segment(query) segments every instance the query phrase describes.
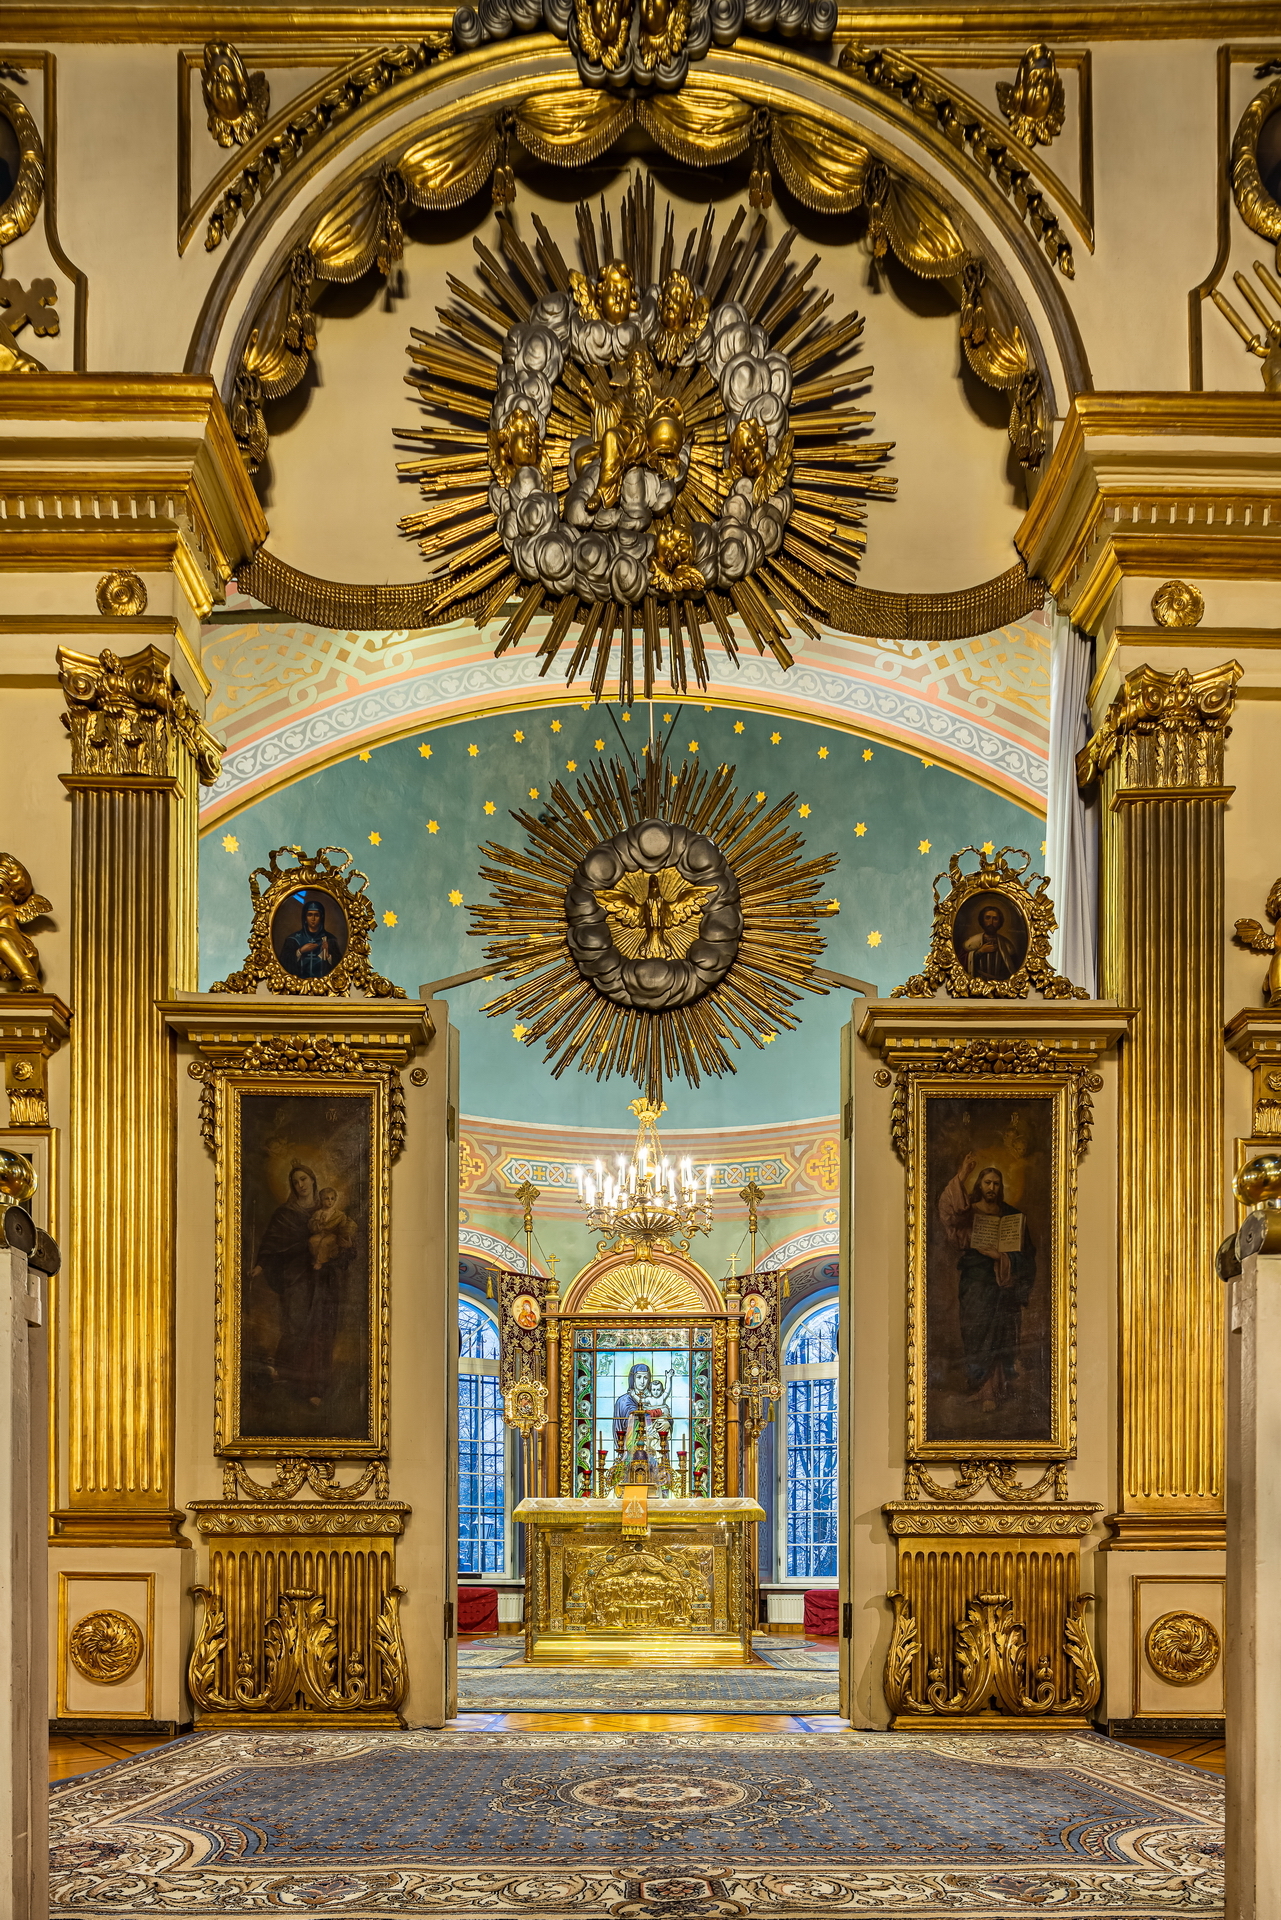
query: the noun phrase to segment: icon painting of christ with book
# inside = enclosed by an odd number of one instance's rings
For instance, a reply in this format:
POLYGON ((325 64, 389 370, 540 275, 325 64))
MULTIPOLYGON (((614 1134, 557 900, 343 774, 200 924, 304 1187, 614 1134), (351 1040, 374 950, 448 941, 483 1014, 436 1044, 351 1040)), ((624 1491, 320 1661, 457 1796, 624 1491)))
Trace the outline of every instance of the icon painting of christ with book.
POLYGON ((926 1439, 932 1442, 1049 1441, 1051 1424, 1052 1318, 1051 1102, 1042 1098, 988 1099, 971 1097, 927 1099, 928 1217, 926 1232, 926 1439))

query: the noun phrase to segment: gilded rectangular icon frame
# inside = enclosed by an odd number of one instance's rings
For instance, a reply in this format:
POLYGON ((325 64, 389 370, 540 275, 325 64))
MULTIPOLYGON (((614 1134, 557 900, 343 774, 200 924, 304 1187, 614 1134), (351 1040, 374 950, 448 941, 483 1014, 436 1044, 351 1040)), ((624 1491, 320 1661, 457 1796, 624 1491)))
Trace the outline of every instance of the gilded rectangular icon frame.
POLYGON ((914 1459, 954 1460, 996 1457, 1048 1461, 1074 1458, 1076 1447, 1075 1227, 1078 1142, 1076 1118, 1077 1086, 1071 1074, 1052 1071, 972 1077, 926 1071, 911 1075, 908 1122, 907 1454, 914 1459), (1040 1098, 1051 1101, 1049 1258, 1050 1262, 1048 1431, 1043 1439, 978 1436, 971 1439, 929 1438, 929 1213, 939 1197, 928 1189, 928 1131, 930 1101, 1023 1101, 1040 1098))
POLYGON ((218 1074, 216 1144, 217 1246, 215 1296, 216 1326, 215 1452, 229 1458, 323 1457, 328 1460, 375 1458, 386 1454, 388 1417, 390 1184, 389 1089, 383 1076, 330 1073, 322 1075, 273 1074, 234 1069, 218 1074), (359 1205, 365 1216, 368 1424, 362 1438, 327 1435, 245 1435, 241 1430, 242 1345, 244 1332, 243 1211, 243 1101, 254 1094, 272 1098, 359 1099, 368 1105, 368 1183, 359 1205))

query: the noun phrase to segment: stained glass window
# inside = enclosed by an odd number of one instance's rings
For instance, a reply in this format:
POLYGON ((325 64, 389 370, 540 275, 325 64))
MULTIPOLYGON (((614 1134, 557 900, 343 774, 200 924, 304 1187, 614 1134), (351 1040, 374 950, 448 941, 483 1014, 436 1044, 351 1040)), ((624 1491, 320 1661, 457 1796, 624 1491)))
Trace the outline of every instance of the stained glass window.
POLYGON ((785 1577, 791 1579, 837 1579, 838 1472, 837 1377, 838 1305, 828 1299, 803 1318, 788 1337, 784 1354, 784 1478, 782 1506, 785 1518, 785 1577))
POLYGON ((458 1393, 459 1497, 459 1572, 473 1574, 506 1572, 506 1443, 499 1380, 499 1338, 496 1322, 486 1310, 465 1297, 460 1297, 458 1312, 460 1346, 458 1393))

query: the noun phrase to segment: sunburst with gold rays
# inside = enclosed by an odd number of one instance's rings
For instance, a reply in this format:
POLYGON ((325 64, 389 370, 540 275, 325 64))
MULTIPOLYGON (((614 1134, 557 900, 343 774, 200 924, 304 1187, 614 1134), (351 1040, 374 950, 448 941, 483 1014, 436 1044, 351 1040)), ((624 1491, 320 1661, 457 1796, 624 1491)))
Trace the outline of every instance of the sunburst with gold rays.
MULTIPOLYGON (((488 494, 495 472, 490 417, 507 335, 544 295, 570 292, 577 275, 537 214, 535 245, 525 243, 510 212, 498 212, 499 254, 475 239, 480 287, 448 276, 451 304, 438 308, 439 331, 413 330, 410 374, 431 424, 399 431, 422 448, 398 470, 418 481, 427 505, 402 519, 441 582, 433 613, 467 602, 482 627, 515 601, 498 637, 498 655, 519 644, 538 616, 547 621, 538 649, 545 674, 568 645, 567 681, 589 673, 594 697, 601 699, 616 650, 619 699, 635 699, 638 674, 646 698, 665 667, 674 692, 708 684, 708 643, 714 637, 733 661, 740 646, 734 616, 757 649, 790 666, 789 635, 817 637, 828 580, 856 585, 869 496, 893 494, 897 482, 877 472, 894 445, 864 438, 874 415, 858 403, 874 369, 855 360, 865 322, 855 311, 831 321, 832 295, 812 285, 819 255, 800 267, 792 259, 793 227, 769 249, 767 215, 738 209, 718 243, 712 208, 679 246, 670 204, 658 234, 651 176, 628 187, 619 210, 617 246, 610 211, 577 207, 578 251, 585 276, 596 282, 613 261, 623 261, 638 288, 663 285, 678 270, 711 306, 739 303, 793 370, 788 439, 773 466, 771 484, 789 487, 793 505, 780 548, 744 578, 713 591, 699 574, 668 570, 636 601, 553 596, 540 581, 520 577, 502 542, 488 494)), ((734 481, 723 396, 704 363, 657 368, 653 393, 680 402, 692 450, 687 477, 670 515, 676 537, 716 522, 734 481)), ((569 484, 571 444, 591 435, 604 407, 616 401, 623 370, 565 360, 540 453, 561 501, 569 484)))
POLYGON ((556 1078, 574 1064, 600 1079, 625 1075, 659 1102, 664 1082, 681 1074, 695 1087, 703 1076, 736 1071, 730 1054, 746 1040, 760 1049, 799 1022, 794 1010, 804 991, 828 991, 813 975, 826 944, 817 919, 838 910, 836 902, 819 900, 823 879, 837 864, 836 854, 804 859, 804 840, 791 826, 797 796, 790 794, 775 805, 738 797, 732 766, 704 770, 686 761, 675 772, 664 763, 660 742, 631 768, 618 759, 598 763, 572 793, 557 781, 544 813, 513 812, 527 839, 522 851, 486 842, 481 876, 492 888, 489 902, 472 907, 472 934, 487 939, 486 954, 497 972, 519 984, 484 1008, 493 1017, 516 1015, 516 1035, 531 1047, 541 1043, 556 1078), (741 929, 732 961, 714 987, 686 1004, 656 1010, 603 993, 583 972, 571 949, 568 910, 572 890, 582 899, 585 862, 614 837, 657 823, 705 837, 722 859, 741 910, 741 929))

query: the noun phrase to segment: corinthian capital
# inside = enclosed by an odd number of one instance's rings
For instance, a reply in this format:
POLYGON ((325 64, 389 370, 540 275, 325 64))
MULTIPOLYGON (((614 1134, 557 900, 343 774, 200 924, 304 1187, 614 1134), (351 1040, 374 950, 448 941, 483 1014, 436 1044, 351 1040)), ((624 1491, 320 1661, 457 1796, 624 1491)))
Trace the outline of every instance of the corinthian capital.
POLYGON ((1235 687, 1244 669, 1234 661, 1193 674, 1183 667, 1168 675, 1145 665, 1128 674, 1097 732, 1076 757, 1077 779, 1082 788, 1091 785, 1116 761, 1121 788, 1182 790, 1215 787, 1222 783, 1224 746, 1235 701, 1235 687))
POLYGON ((202 784, 213 784, 221 767, 221 745, 204 725, 178 687, 165 655, 152 646, 122 658, 109 649, 96 656, 58 649, 60 677, 68 709, 63 718, 72 739, 72 775, 175 777, 181 772, 180 754, 190 754, 202 784))

